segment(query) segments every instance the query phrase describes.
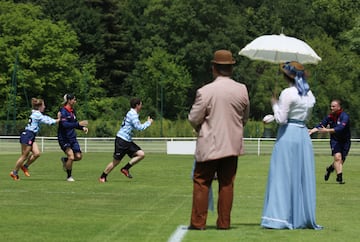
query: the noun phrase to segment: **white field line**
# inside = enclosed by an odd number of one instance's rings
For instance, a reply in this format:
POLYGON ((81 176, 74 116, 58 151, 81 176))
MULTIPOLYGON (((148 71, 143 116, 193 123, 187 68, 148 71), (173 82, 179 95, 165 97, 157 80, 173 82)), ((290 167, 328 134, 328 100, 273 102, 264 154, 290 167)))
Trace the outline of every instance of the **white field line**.
POLYGON ((188 231, 187 226, 183 225, 179 225, 176 230, 171 236, 168 241, 169 242, 181 242, 183 238, 187 232, 188 231))

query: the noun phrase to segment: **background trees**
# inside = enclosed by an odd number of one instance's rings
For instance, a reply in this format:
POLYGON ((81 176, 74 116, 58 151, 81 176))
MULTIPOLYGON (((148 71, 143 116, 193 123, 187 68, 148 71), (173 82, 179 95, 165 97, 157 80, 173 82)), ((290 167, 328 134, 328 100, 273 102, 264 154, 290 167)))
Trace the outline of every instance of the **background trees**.
POLYGON ((3 105, 0 112, 3 119, 6 112, 10 107, 9 102, 13 101, 9 93, 15 96, 18 109, 17 115, 20 117, 28 117, 29 107, 26 103, 29 97, 41 95, 49 104, 53 104, 57 103, 59 99, 58 92, 62 93, 78 81, 81 77, 81 71, 74 65, 78 59, 76 49, 79 44, 76 34, 66 22, 62 21, 54 23, 49 19, 45 18, 44 14, 39 7, 29 4, 13 4, 9 2, 2 2, 0 5, 0 57, 2 61, 0 68, 1 81, 0 86, 0 95, 3 105), (16 79, 16 85, 12 85, 11 79, 16 79))
POLYGON ((127 99, 132 96, 140 96, 144 101, 144 116, 151 115, 160 120, 167 120, 164 125, 176 120, 185 120, 197 88, 212 80, 209 68, 214 50, 223 48, 232 50, 237 61, 233 78, 247 85, 251 100, 251 120, 258 121, 267 113, 271 112, 269 101, 272 92, 282 89, 285 84, 277 74, 278 65, 250 60, 236 53, 252 40, 261 35, 283 33, 303 40, 310 44, 323 59, 319 64, 306 66, 311 74, 309 82, 318 100, 309 126, 313 125, 329 111, 328 106, 332 98, 344 99, 345 108, 351 115, 354 136, 358 136, 360 112, 357 108, 359 104, 359 41, 360 31, 359 2, 348 0, 301 0, 294 2, 283 0, 242 1, 232 0, 201 0, 193 1, 171 0, 140 0, 136 1, 116 0, 62 0, 10 0, 0 2, 0 55, 2 62, 0 66, 0 101, 4 104, 0 110, 0 120, 9 120, 9 111, 16 105, 16 119, 27 117, 28 108, 27 101, 31 96, 41 96, 47 101, 48 111, 55 114, 64 92, 74 92, 79 100, 78 110, 80 115, 94 121, 119 120, 128 107, 127 99), (14 72, 17 78, 14 86, 14 72))

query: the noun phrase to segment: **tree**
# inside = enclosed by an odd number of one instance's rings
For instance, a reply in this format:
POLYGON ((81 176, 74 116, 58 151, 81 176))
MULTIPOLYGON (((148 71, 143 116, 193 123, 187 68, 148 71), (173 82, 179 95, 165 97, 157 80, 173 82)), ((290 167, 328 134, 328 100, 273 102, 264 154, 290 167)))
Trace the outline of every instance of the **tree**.
MULTIPOLYGON (((360 6, 360 1, 344 0, 313 0, 311 6, 315 15, 317 25, 321 27, 326 33, 334 39, 337 40, 340 36, 342 32, 352 28, 355 24, 355 19, 359 16, 360 6)), ((334 43, 337 45, 339 43, 334 43)))
MULTIPOLYGON (((26 91, 27 96, 17 95, 18 117, 27 117, 29 112, 26 98, 37 97, 41 97, 45 99, 49 110, 56 111, 61 100, 61 96, 67 92, 76 92, 82 77, 81 66, 77 65, 78 61, 78 56, 75 51, 79 43, 76 35, 69 25, 64 22, 53 22, 45 18, 40 8, 30 4, 16 4, 8 2, 0 2, 0 31, 2 35, 0 39, 0 56, 2 59, 1 71, 2 75, 0 86, 0 98, 3 103, 7 104, 9 90, 14 87, 9 84, 13 73, 13 67, 15 58, 18 54, 18 69, 16 75, 18 80, 16 88, 26 91)), ((6 109, 7 105, 2 106, 6 109)))
POLYGON ((117 96, 126 94, 127 92, 123 85, 125 79, 132 68, 134 63, 131 53, 131 49, 129 31, 125 21, 123 20, 127 14, 126 1, 108 0, 101 1, 95 0, 81 0, 77 1, 69 0, 28 0, 25 2, 32 2, 42 7, 47 16, 54 21, 64 21, 68 23, 76 33, 79 39, 79 44, 76 50, 80 57, 78 61, 82 64, 95 61, 96 65, 96 70, 95 74, 97 79, 103 79, 102 85, 108 96, 117 96))
POLYGON ((186 105, 185 105, 187 98, 187 89, 192 86, 191 77, 188 71, 182 66, 176 63, 176 58, 161 48, 155 48, 151 56, 144 60, 138 62, 132 76, 129 79, 133 86, 133 96, 140 96, 144 101, 144 105, 152 107, 152 116, 159 118, 165 117, 170 119, 185 118, 187 113, 186 105))
MULTIPOLYGON (((196 89, 213 79, 210 69, 213 52, 218 49, 228 49, 232 51, 237 62, 234 68, 234 79, 247 85, 251 103, 251 119, 258 120, 271 111, 269 100, 276 87, 281 90, 284 84, 282 77, 277 75, 278 65, 259 61, 254 61, 236 54, 249 42, 263 34, 284 34, 304 40, 323 58, 319 65, 305 65, 312 74, 309 83, 317 99, 312 122, 317 122, 328 110, 328 102, 333 97, 343 97, 344 103, 352 118, 352 127, 360 128, 357 120, 360 115, 356 109, 360 99, 357 94, 360 90, 359 73, 359 1, 347 0, 300 0, 296 1, 278 0, 241 1, 237 0, 201 0, 193 1, 171 0, 81 0, 77 1, 67 0, 10 0, 0 2, 0 57, 2 61, 0 68, 0 101, 4 100, 4 108, 0 110, 0 117, 4 117, 11 88, 10 81, 13 73, 17 73, 19 90, 25 90, 34 95, 41 95, 57 105, 59 93, 76 90, 79 101, 78 113, 93 119, 108 118, 116 114, 123 106, 117 103, 118 99, 128 100, 129 96, 140 96, 145 99, 144 113, 173 119, 184 118, 193 101, 196 89), (110 114, 104 117, 103 112, 110 114)), ((20 92, 15 96, 21 107, 25 106, 25 98, 20 92)))
POLYGON ((359 55, 360 53, 360 16, 359 16, 355 18, 355 24, 353 28, 343 32, 343 36, 342 34, 341 39, 345 44, 346 42, 345 46, 348 46, 349 50, 359 55))
POLYGON ((64 0, 60 1, 56 0, 28 0, 25 2, 31 2, 41 7, 46 16, 56 22, 61 21, 67 22, 77 34, 79 42, 76 50, 80 57, 80 62, 85 63, 95 61, 95 63, 99 63, 103 62, 104 58, 103 50, 105 46, 103 38, 102 38, 104 30, 101 20, 102 17, 100 11, 91 6, 91 2, 84 0, 75 1, 71 0, 64 0))
POLYGON ((98 71, 98 76, 104 80, 104 87, 108 93, 109 96, 115 96, 126 95, 127 91, 124 87, 124 82, 126 78, 133 66, 133 57, 131 54, 131 50, 130 39, 128 27, 123 19, 127 12, 126 3, 115 0, 106 0, 102 1, 94 0, 86 0, 86 3, 98 12, 101 17, 102 35, 101 37, 105 47, 101 50, 104 58, 101 62, 97 63, 98 71))
MULTIPOLYGON (((136 37, 133 43, 138 54, 138 60, 145 60, 154 54, 153 50, 157 48, 163 49, 168 54, 174 56, 174 60, 176 64, 189 72, 193 81, 193 85, 188 90, 187 99, 184 105, 183 109, 187 109, 193 101, 196 89, 206 83, 212 80, 212 74, 210 70, 210 63, 214 51, 218 49, 229 49, 236 53, 243 42, 243 38, 245 35, 245 29, 243 25, 243 18, 239 9, 230 1, 225 0, 217 1, 208 1, 204 0, 194 1, 185 1, 177 0, 173 1, 165 0, 153 0, 143 7, 143 14, 138 17, 132 36, 136 37)), ((165 109, 165 113, 171 113, 172 107, 168 105, 165 109)), ((139 72, 133 75, 138 76, 139 72)))

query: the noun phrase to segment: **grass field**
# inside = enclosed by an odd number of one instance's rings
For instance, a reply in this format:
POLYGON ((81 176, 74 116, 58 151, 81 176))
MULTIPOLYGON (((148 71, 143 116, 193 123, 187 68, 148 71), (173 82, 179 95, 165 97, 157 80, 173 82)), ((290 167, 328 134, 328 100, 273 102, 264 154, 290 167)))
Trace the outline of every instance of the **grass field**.
MULTIPOLYGON (((0 241, 24 241, 28 242, 57 241, 81 242, 88 241, 167 241, 179 225, 188 225, 191 207, 192 182, 190 176, 193 163, 193 156, 150 154, 139 164, 131 169, 134 179, 125 178, 119 171, 120 166, 108 176, 109 183, 101 184, 97 180, 103 169, 112 158, 112 153, 85 153, 83 160, 74 164, 73 173, 76 183, 65 182, 65 175, 59 159, 63 153, 45 153, 30 167, 31 177, 25 177, 20 171, 21 181, 12 181, 9 174, 19 154, 0 154, 0 241)), ((182 241, 204 241, 208 242, 217 241, 287 241, 321 242, 338 241, 359 241, 358 228, 360 224, 360 180, 358 179, 360 166, 356 156, 349 156, 344 171, 345 185, 335 184, 335 177, 331 176, 328 182, 323 182, 323 172, 332 157, 326 156, 316 156, 317 195, 317 223, 325 227, 322 231, 308 230, 274 230, 262 229, 259 225, 268 170, 269 156, 246 156, 240 157, 235 187, 235 197, 232 215, 232 228, 227 231, 219 231, 215 229, 216 213, 209 212, 206 231, 188 231, 182 241)), ((216 194, 216 182, 213 188, 216 194)))

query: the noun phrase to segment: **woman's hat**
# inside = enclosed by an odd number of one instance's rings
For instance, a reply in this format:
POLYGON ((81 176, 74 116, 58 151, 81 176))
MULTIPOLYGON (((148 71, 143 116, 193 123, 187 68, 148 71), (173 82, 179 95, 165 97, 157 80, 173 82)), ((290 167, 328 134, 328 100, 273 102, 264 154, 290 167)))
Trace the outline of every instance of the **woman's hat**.
POLYGON ((212 61, 210 62, 217 64, 227 64, 225 65, 231 64, 235 64, 236 62, 232 56, 232 53, 230 51, 226 50, 219 50, 214 53, 214 57, 212 61))
POLYGON ((76 97, 72 94, 65 94, 63 98, 63 100, 62 104, 66 104, 67 102, 68 101, 73 99, 76 97))
POLYGON ((309 84, 308 84, 306 79, 308 75, 305 71, 304 66, 298 62, 294 61, 290 61, 292 62, 288 62, 280 64, 280 69, 287 77, 292 78, 300 96, 303 96, 307 94, 310 89, 309 84))
POLYGON ((293 79, 301 72, 304 74, 305 69, 303 65, 298 62, 294 61, 290 61, 292 62, 288 62, 282 63, 280 65, 280 70, 289 77, 293 79))

